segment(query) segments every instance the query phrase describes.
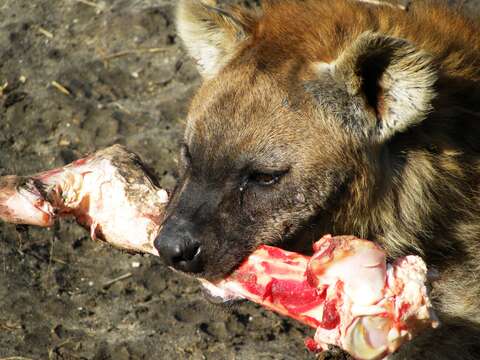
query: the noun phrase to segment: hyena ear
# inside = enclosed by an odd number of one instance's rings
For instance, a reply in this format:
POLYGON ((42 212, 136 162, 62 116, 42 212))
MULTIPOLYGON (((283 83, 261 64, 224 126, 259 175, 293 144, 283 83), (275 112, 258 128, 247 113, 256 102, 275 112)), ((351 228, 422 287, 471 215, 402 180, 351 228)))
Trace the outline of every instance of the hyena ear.
POLYGON ((242 13, 237 9, 232 9, 231 13, 215 7, 217 1, 211 0, 180 0, 177 9, 177 30, 191 56, 195 59, 198 65, 200 73, 206 78, 210 78, 217 74, 226 63, 234 52, 240 42, 246 39, 249 35, 253 20, 246 12, 242 13))
POLYGON ((334 63, 329 65, 331 74, 337 83, 343 84, 350 96, 363 99, 359 102, 366 107, 366 113, 370 114, 361 125, 364 134, 375 137, 377 141, 383 141, 392 137, 395 133, 403 131, 423 121, 428 113, 432 108, 432 101, 435 96, 435 83, 438 77, 430 55, 416 48, 407 41, 370 32, 364 32, 349 47, 344 50, 334 63))

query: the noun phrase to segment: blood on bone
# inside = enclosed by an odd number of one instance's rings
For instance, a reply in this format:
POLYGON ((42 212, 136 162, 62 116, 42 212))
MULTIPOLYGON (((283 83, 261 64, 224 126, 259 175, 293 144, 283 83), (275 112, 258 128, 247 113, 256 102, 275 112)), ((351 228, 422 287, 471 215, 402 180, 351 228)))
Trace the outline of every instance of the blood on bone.
POLYGON ((325 329, 329 330, 333 329, 338 326, 340 322, 340 318, 339 314, 337 310, 337 301, 338 300, 334 299, 333 300, 329 300, 324 303, 323 311, 322 320, 319 326, 325 329))
POLYGON ((317 342, 312 338, 311 337, 307 337, 304 341, 304 343, 307 349, 312 352, 317 352, 321 349, 317 342))
POLYGON ((437 321, 430 304, 425 286, 426 276, 426 266, 420 258, 412 256, 397 260, 394 264, 387 266, 385 253, 376 245, 371 242, 353 237, 336 237, 326 236, 314 244, 314 255, 309 257, 265 245, 261 246, 236 269, 229 277, 214 284, 203 282, 208 292, 226 299, 246 298, 272 310, 295 319, 317 329, 315 338, 306 340, 305 345, 313 351, 325 350, 328 344, 339 346, 358 359, 373 360, 381 359, 397 350, 399 346, 424 329, 437 326, 437 321), (404 281, 409 281, 410 290, 406 293, 404 281))

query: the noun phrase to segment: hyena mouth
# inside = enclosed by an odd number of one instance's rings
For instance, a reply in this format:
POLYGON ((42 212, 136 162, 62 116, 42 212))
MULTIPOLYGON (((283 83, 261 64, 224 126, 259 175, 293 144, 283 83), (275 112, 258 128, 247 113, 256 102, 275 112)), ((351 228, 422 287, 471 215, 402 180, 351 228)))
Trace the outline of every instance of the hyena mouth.
POLYGON ((277 243, 273 244, 286 250, 293 251, 307 255, 312 255, 312 244, 322 237, 324 235, 331 232, 325 225, 324 227, 321 215, 314 215, 299 226, 295 226, 290 223, 285 225, 283 233, 277 243))

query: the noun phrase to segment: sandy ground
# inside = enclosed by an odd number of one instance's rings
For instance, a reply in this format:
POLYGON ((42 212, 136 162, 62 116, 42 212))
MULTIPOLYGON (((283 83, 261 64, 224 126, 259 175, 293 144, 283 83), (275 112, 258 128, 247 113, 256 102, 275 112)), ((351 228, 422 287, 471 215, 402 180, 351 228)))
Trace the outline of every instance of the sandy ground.
MULTIPOLYGON (((66 164, 85 154, 115 143, 122 143, 139 154, 155 169, 164 187, 171 188, 175 181, 175 159, 188 101, 200 82, 197 71, 180 46, 173 22, 174 0, 113 0, 92 2, 76 0, 0 0, 0 148, 0 174, 26 174, 66 164)), ((303 338, 314 333, 308 328, 247 303, 226 311, 206 303, 196 281, 170 271, 155 258, 128 255, 91 241, 82 229, 68 221, 62 221, 51 231, 0 224, 0 358, 16 356, 33 359, 315 359, 303 347, 303 338), (127 278, 105 287, 106 282, 123 275, 127 278)), ((464 3, 473 15, 480 4, 471 0, 464 3)))

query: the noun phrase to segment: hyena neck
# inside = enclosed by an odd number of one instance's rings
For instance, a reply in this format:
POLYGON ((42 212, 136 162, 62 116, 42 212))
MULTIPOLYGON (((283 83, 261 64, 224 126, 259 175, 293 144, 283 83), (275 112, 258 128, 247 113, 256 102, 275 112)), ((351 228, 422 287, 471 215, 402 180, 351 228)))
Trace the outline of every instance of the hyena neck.
POLYGON ((474 140, 480 138, 480 116, 476 114, 477 121, 472 121, 472 111, 465 109, 459 113, 458 108, 454 116, 445 115, 445 111, 441 110, 442 118, 433 114, 420 126, 400 135, 376 155, 368 154, 356 162, 355 173, 346 192, 333 216, 332 231, 337 234, 353 234, 376 241, 384 247, 392 258, 411 253, 415 253, 424 256, 427 260, 440 266, 448 266, 449 257, 458 258, 458 254, 467 253, 469 244, 478 242, 480 231, 480 204, 478 192, 479 188, 480 170, 477 159, 480 152, 480 148, 474 140))

